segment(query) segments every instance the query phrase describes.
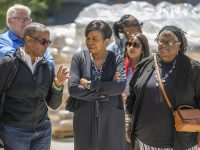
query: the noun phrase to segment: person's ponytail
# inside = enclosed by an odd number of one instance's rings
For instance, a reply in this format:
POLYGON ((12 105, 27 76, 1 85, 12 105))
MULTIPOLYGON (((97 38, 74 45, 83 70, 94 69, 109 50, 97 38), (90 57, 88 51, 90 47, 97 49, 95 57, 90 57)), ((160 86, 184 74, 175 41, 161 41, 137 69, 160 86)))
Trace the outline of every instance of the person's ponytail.
POLYGON ((116 43, 120 48, 122 44, 121 41, 119 34, 121 29, 120 30, 120 26, 119 21, 116 21, 113 25, 113 30, 116 43))

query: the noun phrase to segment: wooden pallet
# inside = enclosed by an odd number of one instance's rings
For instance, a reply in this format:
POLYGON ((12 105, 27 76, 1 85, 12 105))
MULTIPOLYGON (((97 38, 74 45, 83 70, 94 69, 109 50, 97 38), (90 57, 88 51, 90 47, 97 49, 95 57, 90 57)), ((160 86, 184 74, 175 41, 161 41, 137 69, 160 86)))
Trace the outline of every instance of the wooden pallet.
POLYGON ((52 137, 55 138, 60 138, 73 137, 73 131, 63 131, 56 130, 52 131, 52 137))

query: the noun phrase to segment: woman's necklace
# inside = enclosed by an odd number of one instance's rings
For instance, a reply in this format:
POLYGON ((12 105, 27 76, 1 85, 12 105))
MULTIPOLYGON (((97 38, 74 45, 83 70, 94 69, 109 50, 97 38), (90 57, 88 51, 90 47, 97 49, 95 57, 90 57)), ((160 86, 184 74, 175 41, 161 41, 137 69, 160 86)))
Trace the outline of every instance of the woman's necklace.
POLYGON ((104 55, 102 57, 98 58, 93 57, 92 54, 90 54, 92 62, 93 61, 95 65, 95 67, 98 71, 99 70, 103 67, 102 66, 104 63, 107 57, 108 52, 106 51, 104 55))
POLYGON ((92 75, 94 76, 94 80, 96 80, 100 81, 101 79, 101 78, 103 71, 103 64, 99 70, 97 69, 94 62, 92 62, 92 68, 93 66, 94 70, 92 70, 92 75))
POLYGON ((94 78, 98 80, 100 80, 103 72, 103 68, 107 55, 107 51, 105 55, 105 56, 99 59, 94 59, 92 55, 90 55, 91 57, 92 62, 92 66, 93 66, 95 70, 93 70, 93 74, 95 75, 94 78))
MULTIPOLYGON (((172 67, 168 72, 164 74, 164 77, 161 77, 161 81, 165 86, 166 82, 166 81, 170 75, 170 73, 171 75, 174 69, 175 69, 176 63, 176 58, 173 63, 172 67)), ((162 68, 161 61, 159 57, 158 58, 158 64, 160 68, 162 68)), ((155 76, 157 81, 156 83, 156 87, 157 86, 159 85, 157 73, 156 74, 155 76)))

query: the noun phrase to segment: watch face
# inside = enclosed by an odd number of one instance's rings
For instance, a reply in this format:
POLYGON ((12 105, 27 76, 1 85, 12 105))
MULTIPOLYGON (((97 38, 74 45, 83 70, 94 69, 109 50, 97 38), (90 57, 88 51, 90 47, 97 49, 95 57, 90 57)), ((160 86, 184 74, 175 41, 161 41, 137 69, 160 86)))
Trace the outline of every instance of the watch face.
POLYGON ((87 84, 87 89, 90 89, 91 82, 89 81, 87 84))
POLYGON ((88 89, 90 89, 90 87, 91 83, 88 83, 87 86, 88 89))

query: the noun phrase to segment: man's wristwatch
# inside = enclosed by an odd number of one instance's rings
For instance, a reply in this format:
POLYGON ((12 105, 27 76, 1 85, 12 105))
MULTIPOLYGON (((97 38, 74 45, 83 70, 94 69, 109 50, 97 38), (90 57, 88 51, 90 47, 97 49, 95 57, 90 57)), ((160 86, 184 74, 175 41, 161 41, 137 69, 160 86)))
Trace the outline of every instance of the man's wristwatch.
POLYGON ((86 88, 89 89, 90 89, 91 83, 91 81, 88 81, 86 88))

